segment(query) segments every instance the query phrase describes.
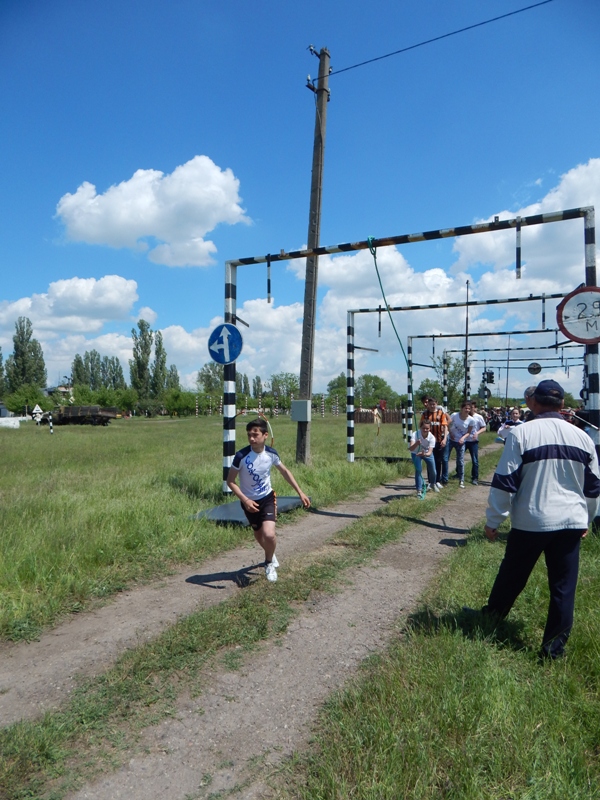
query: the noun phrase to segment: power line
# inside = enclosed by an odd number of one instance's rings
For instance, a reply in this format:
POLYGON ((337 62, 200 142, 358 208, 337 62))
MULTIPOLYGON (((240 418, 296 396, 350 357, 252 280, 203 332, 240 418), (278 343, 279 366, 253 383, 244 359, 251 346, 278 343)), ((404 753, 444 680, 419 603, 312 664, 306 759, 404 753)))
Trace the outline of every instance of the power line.
POLYGON ((549 3, 555 0, 542 0, 542 1, 520 9, 453 31, 421 42, 384 55, 361 62, 349 67, 344 68, 330 72, 330 77, 369 64, 427 45, 441 40, 500 20, 523 12, 549 3))

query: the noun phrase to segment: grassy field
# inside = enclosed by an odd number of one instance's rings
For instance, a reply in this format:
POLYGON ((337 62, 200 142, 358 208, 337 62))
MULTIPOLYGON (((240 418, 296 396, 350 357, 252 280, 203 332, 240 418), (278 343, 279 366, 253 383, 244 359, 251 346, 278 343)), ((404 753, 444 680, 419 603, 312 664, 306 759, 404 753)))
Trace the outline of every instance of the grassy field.
POLYGON ((503 542, 493 545, 484 538, 482 528, 473 532, 466 546, 455 553, 392 649, 369 662, 356 682, 330 700, 323 712, 311 751, 290 766, 279 797, 307 800, 438 800, 593 800, 600 797, 600 621, 600 539, 591 536, 584 540, 574 628, 564 661, 539 664, 537 654, 543 631, 548 600, 545 569, 540 563, 508 619, 496 629, 489 623, 475 622, 460 610, 464 603, 478 608, 485 602, 501 557, 503 542))
MULTIPOLYGON (((209 663, 215 669, 235 669, 240 667, 247 653, 264 640, 277 639, 312 592, 336 591, 346 582, 346 571, 368 559, 385 543, 398 539, 423 510, 423 504, 411 494, 389 504, 379 512, 359 520, 337 534, 334 541, 340 546, 328 550, 326 555, 309 553, 286 562, 286 578, 274 586, 258 580, 228 602, 190 615, 148 643, 125 653, 110 670, 98 677, 81 683, 60 711, 46 713, 40 720, 21 722, 0 730, 0 797, 13 800, 35 797, 46 800, 58 800, 86 781, 129 760, 140 748, 139 731, 175 712, 178 697, 185 694, 196 696, 203 691, 203 668, 209 663)), ((444 497, 459 490, 454 485, 443 493, 427 497, 428 511, 444 501, 444 497)), ((496 455, 482 458, 482 471, 489 470, 496 455)), ((283 797, 298 796, 293 789, 284 791, 283 797)))
MULTIPOLYGON (((491 545, 478 527, 452 556, 389 650, 367 661, 356 680, 326 703, 309 749, 283 767, 272 790, 280 800, 438 800, 593 800, 600 797, 600 699, 600 539, 589 536, 584 542, 574 630, 565 660, 541 665, 536 658, 548 604, 545 571, 540 564, 508 619, 497 628, 475 622, 460 611, 463 604, 479 607, 485 599, 502 556, 503 540, 491 545)), ((26 635, 78 602, 82 605, 128 581, 155 575, 180 561, 197 560, 246 538, 249 534, 190 521, 189 515, 220 500, 220 424, 211 420, 122 422, 108 429, 61 429, 51 438, 46 428, 7 432, 0 440, 3 456, 12 467, 2 471, 2 600, 27 598, 30 615, 13 616, 5 631, 12 636, 26 635), (79 597, 64 590, 63 573, 86 589, 79 597), (19 569, 30 553, 30 582, 19 569), (47 615, 35 592, 56 607, 47 615), (99 549, 109 553, 106 560, 88 557, 99 549)), ((62 710, 0 730, 0 796, 13 800, 62 797, 91 777, 125 762, 136 752, 138 731, 172 713, 180 694, 202 692, 202 669, 210 660, 234 670, 259 641, 278 637, 311 591, 333 591, 345 582, 344 571, 371 557, 384 543, 399 538, 424 507, 413 497, 406 497, 344 529, 335 540, 349 544, 324 557, 304 556, 289 563, 285 579, 274 588, 259 580, 231 601, 192 615, 147 644, 124 654, 109 672, 80 686, 62 710)), ((313 426, 313 467, 294 467, 294 426, 287 420, 275 423, 276 446, 319 506, 395 477, 399 466, 377 461, 345 462, 345 421, 326 419, 313 426)), ((405 454, 397 427, 382 430, 378 441, 371 426, 357 428, 357 455, 405 454)), ((495 455, 482 458, 482 474, 493 466, 495 455)), ((445 493, 427 499, 428 508, 444 502, 445 493)))
MULTIPOLYGON (((190 519, 194 513, 222 502, 222 422, 218 416, 182 419, 119 420, 106 427, 56 427, 54 433, 29 423, 16 430, 0 429, 0 451, 3 468, 0 473, 0 638, 32 638, 63 614, 79 610, 132 584, 159 576, 177 564, 202 560, 248 539, 248 532, 238 528, 215 528, 214 524, 190 519)), ((295 425, 287 417, 273 420, 275 446, 318 508, 338 501, 411 469, 410 464, 390 465, 376 459, 347 464, 344 417, 316 418, 312 426, 312 466, 295 465, 295 425)), ((357 426, 357 455, 408 455, 398 425, 383 426, 378 437, 373 426, 357 426)), ((294 493, 276 472, 273 484, 280 495, 294 493)), ((237 442, 241 448, 247 441, 240 417, 237 442)))

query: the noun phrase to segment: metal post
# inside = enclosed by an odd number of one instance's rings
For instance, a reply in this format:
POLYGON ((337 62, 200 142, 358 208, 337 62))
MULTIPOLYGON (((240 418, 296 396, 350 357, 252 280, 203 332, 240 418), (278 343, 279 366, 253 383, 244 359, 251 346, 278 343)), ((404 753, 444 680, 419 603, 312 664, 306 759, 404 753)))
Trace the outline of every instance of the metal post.
POLYGON ((448 386, 448 355, 445 349, 443 353, 442 370, 442 377, 443 399, 443 406, 445 411, 448 411, 449 407, 448 386))
POLYGON ((516 221, 516 278, 521 280, 521 218, 517 216, 516 221))
POLYGON ((414 407, 413 392, 413 372, 412 349, 412 337, 408 337, 407 342, 407 365, 408 369, 407 380, 407 398, 408 402, 407 409, 407 438, 411 438, 413 427, 413 411, 414 407))
POLYGON ((465 342, 464 365, 465 378, 464 389, 464 400, 469 400, 468 373, 468 358, 469 336, 469 279, 466 282, 466 305, 465 309, 466 313, 465 322, 465 342))
POLYGON ((354 363, 354 313, 350 310, 347 314, 347 398, 346 405, 347 427, 347 461, 353 463, 354 461, 354 432, 355 418, 354 395, 354 382, 355 378, 354 363))
MULTIPOLYGON (((593 426, 590 433, 596 446, 597 451, 600 451, 600 432, 594 428, 600 427, 600 390, 599 367, 599 347, 597 343, 585 346, 588 386, 588 400, 587 407, 589 411, 589 419, 593 426)), ((585 260, 586 286, 597 286, 596 267, 595 224, 595 207, 585 208, 584 236, 585 240, 585 260)))
MULTIPOLYGON (((224 494, 232 493, 226 482, 229 470, 232 464, 235 453, 236 390, 236 367, 234 363, 224 365, 223 408, 223 486, 222 490, 224 494)), ((236 289, 237 267, 232 265, 230 261, 225 264, 225 308, 224 319, 225 323, 236 324, 236 289)))

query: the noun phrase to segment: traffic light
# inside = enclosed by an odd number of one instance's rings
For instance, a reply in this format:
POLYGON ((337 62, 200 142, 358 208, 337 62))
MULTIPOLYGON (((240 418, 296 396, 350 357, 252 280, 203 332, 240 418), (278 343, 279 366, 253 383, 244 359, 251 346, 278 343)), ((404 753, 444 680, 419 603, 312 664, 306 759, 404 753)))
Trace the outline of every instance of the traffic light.
POLYGON ((489 384, 493 384, 495 381, 494 371, 492 370, 486 370, 483 374, 483 380, 484 382, 489 384))

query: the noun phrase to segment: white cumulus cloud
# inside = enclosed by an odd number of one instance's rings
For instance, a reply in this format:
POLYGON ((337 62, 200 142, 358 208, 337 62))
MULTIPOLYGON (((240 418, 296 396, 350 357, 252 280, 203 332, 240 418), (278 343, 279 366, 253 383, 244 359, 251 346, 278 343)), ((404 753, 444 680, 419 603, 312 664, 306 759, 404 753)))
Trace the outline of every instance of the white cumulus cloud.
MULTIPOLYGON (((536 293, 570 291, 585 279, 584 266, 584 250, 583 219, 575 219, 522 228, 522 244, 523 278, 521 282, 513 282, 514 287, 525 293, 525 280, 531 281, 536 287, 536 293)), ((477 222, 490 221, 495 216, 508 219, 590 206, 600 207, 600 158, 592 158, 586 163, 575 167, 560 177, 559 183, 537 202, 513 211, 503 210, 489 218, 477 222)), ((453 249, 459 256, 452 268, 452 272, 461 271, 480 265, 489 266, 493 272, 513 267, 513 276, 516 256, 516 233, 512 231, 476 234, 457 238, 453 249)), ((495 284, 492 275, 488 275, 486 281, 490 288, 495 284)))
POLYGON ((109 188, 102 194, 98 194, 95 186, 89 182, 82 183, 74 193, 67 193, 58 201, 57 214, 65 226, 68 238, 74 241, 147 251, 151 261, 173 267, 182 266, 206 266, 213 263, 212 255, 216 250, 214 243, 204 237, 222 223, 233 225, 241 222, 248 223, 249 219, 240 205, 239 181, 230 169, 220 169, 208 156, 200 155, 179 166, 170 174, 151 169, 138 169, 131 178, 109 188))
POLYGON ((98 279, 77 277, 56 281, 50 284, 47 292, 25 297, 12 302, 6 301, 0 302, 0 328, 12 328, 18 316, 26 316, 31 320, 36 331, 55 332, 99 332, 108 320, 124 320, 130 314, 132 306, 138 298, 136 281, 126 279, 117 275, 109 275, 98 279))

